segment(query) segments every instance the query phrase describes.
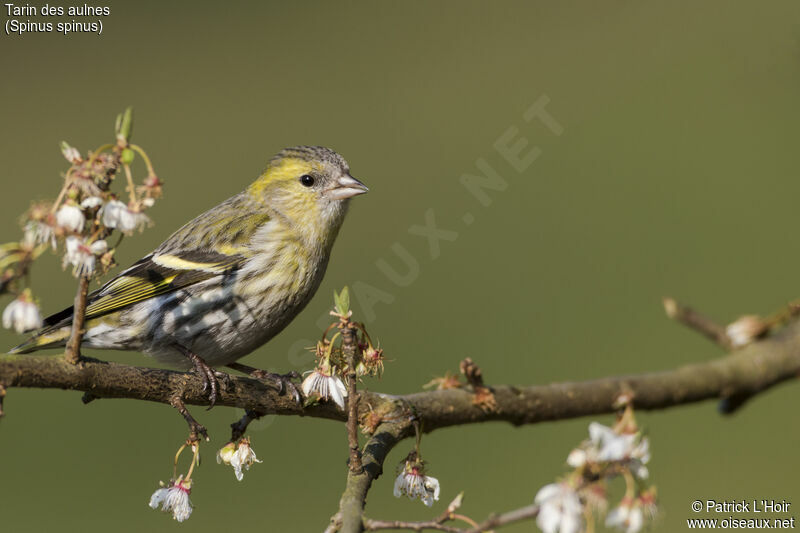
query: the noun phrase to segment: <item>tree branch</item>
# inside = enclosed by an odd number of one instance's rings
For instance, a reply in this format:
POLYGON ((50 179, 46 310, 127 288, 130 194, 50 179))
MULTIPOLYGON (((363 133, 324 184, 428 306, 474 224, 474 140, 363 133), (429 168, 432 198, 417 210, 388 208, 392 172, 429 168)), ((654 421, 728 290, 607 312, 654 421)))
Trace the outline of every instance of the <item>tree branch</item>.
MULTIPOLYGON (((490 421, 507 421, 517 425, 614 412, 614 401, 620 393, 633 394, 633 406, 638 409, 659 409, 711 399, 723 399, 742 394, 754 395, 778 383, 796 377, 800 370, 800 322, 796 320, 772 336, 717 359, 665 371, 584 381, 528 386, 493 386, 498 408, 487 412, 472 404, 473 395, 464 388, 422 392, 401 396, 364 392, 360 412, 392 402, 402 402, 419 417, 425 432, 449 426, 490 421)), ((183 387, 185 404, 208 406, 208 397, 202 390, 201 380, 191 373, 131 366, 85 358, 77 365, 67 365, 63 358, 54 356, 0 356, 0 383, 7 387, 56 388, 88 392, 97 398, 126 398, 170 404, 173 391, 183 387)), ((217 405, 250 409, 264 414, 297 415, 346 421, 346 414, 332 404, 322 403, 303 408, 289 396, 280 394, 268 385, 248 377, 230 376, 226 388, 221 391, 217 405)))
MULTIPOLYGON (((463 389, 433 391, 397 396, 363 392, 359 408, 360 414, 381 413, 382 421, 364 448, 362 473, 348 472, 347 486, 340 503, 342 532, 362 531, 364 502, 371 483, 380 475, 386 455, 401 440, 413 435, 412 420, 419 420, 425 433, 446 427, 490 421, 505 421, 518 425, 615 412, 617 399, 622 394, 630 395, 635 409, 660 409, 712 399, 728 401, 751 397, 779 383, 796 377, 800 371, 800 321, 793 319, 786 327, 770 336, 717 359, 665 371, 584 381, 532 386, 493 386, 496 408, 487 411, 475 405, 473 392, 463 389)), ((83 358, 78 365, 69 364, 61 357, 31 356, 2 356, 0 360, 0 386, 7 388, 21 387, 54 388, 85 391, 95 398, 128 398, 169 404, 179 389, 186 404, 209 405, 200 380, 192 374, 158 369, 135 367, 83 358)), ((231 376, 216 405, 244 408, 266 414, 295 415, 346 421, 347 415, 332 404, 323 403, 303 408, 289 395, 283 395, 255 379, 231 376)))
MULTIPOLYGON (((209 404, 207 392, 203 392, 201 379, 194 374, 168 370, 130 366, 83 357, 78 365, 67 364, 62 356, 46 356, 14 355, 0 357, 0 382, 8 387, 53 388, 89 392, 94 398, 124 398, 156 402, 171 405, 174 391, 183 391, 182 398, 185 404, 205 406, 209 404)), ((248 377, 230 376, 223 385, 217 405, 247 409, 266 414, 297 415, 345 421, 345 415, 332 404, 319 404, 305 408, 297 404, 291 395, 282 395, 270 385, 248 377)))
POLYGON ((394 446, 405 438, 413 434, 412 422, 408 419, 402 421, 385 423, 381 424, 366 444, 362 456, 362 471, 358 473, 349 470, 346 486, 340 501, 340 515, 342 520, 340 529, 341 533, 360 532, 364 530, 363 519, 363 514, 367 493, 373 481, 382 474, 385 458, 394 446))

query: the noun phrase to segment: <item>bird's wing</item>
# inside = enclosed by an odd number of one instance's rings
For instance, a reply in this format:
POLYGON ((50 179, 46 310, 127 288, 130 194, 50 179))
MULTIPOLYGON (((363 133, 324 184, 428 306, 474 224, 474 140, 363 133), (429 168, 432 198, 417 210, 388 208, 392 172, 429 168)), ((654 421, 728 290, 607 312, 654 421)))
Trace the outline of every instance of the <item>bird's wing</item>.
MULTIPOLYGON (((152 253, 131 266, 88 297, 86 320, 115 312, 147 299, 173 292, 187 286, 237 270, 250 254, 248 244, 258 230, 270 220, 270 214, 263 212, 255 212, 246 205, 247 196, 240 193, 195 218, 174 233, 152 253)), ((44 319, 45 328, 55 326, 61 327, 72 322, 72 307, 44 319)))
MULTIPOLYGON (((192 250, 148 255, 88 296, 86 314, 86 320, 119 311, 139 302, 178 290, 214 277, 231 274, 241 266, 245 259, 243 255, 236 254, 230 255, 205 250, 192 250)), ((44 327, 63 327, 71 322, 73 309, 70 307, 45 319, 44 327)))
MULTIPOLYGON (((254 236, 272 217, 265 211, 255 211, 248 203, 248 194, 240 193, 199 216, 179 229, 152 253, 139 261, 87 297, 86 320, 100 317, 122 310, 139 302, 176 291, 186 287, 215 277, 228 275, 239 269, 251 254, 249 245, 254 236)), ((71 325, 74 308, 70 307, 43 320, 43 328, 36 332, 31 339, 12 349, 10 353, 29 353, 45 347, 63 346, 64 337, 54 340, 43 338, 55 331, 71 325)))

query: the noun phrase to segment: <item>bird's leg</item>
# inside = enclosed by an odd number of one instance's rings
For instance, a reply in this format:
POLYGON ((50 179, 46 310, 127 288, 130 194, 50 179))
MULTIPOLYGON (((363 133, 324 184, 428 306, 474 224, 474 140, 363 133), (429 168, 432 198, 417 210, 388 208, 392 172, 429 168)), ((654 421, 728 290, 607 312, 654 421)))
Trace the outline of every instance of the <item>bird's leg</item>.
POLYGON ((191 362, 194 367, 195 373, 199 375, 203 383, 202 391, 205 392, 210 389, 209 400, 210 404, 209 411, 215 404, 219 388, 218 377, 220 373, 216 372, 199 356, 190 350, 180 345, 175 344, 176 348, 191 362))
POLYGON ((176 408, 186 421, 189 426, 190 432, 190 439, 197 438, 202 435, 205 440, 209 440, 208 434, 206 428, 195 420, 193 416, 188 411, 184 403, 180 393, 176 393, 170 400, 170 404, 175 408, 176 408))
POLYGON ((242 364, 233 362, 225 366, 229 368, 236 370, 261 381, 267 381, 277 386, 279 393, 283 394, 290 391, 296 402, 300 403, 301 396, 297 387, 292 381, 294 379, 299 379, 302 377, 297 371, 292 371, 286 374, 280 374, 272 373, 242 364))

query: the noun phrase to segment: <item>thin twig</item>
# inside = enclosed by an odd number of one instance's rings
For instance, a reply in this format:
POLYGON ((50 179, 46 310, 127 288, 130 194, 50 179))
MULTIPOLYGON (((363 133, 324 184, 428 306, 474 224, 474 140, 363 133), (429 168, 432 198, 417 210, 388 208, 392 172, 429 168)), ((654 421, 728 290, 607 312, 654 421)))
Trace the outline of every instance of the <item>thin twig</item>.
POLYGON ((351 472, 357 474, 362 472, 363 468, 358 437, 358 408, 359 398, 357 390, 356 375, 356 362, 357 346, 356 331, 348 322, 342 330, 342 352, 346 356, 349 368, 347 376, 348 396, 347 404, 348 410, 348 418, 346 424, 348 438, 349 452, 349 467, 351 472))
POLYGON ((479 524, 466 517, 454 514, 449 509, 433 520, 423 521, 388 521, 368 519, 364 519, 364 529, 368 531, 374 531, 388 529, 404 529, 418 532, 427 530, 442 531, 453 533, 480 533, 489 531, 522 521, 535 519, 539 512, 539 505, 532 504, 527 506, 500 514, 493 515, 479 524), (470 528, 462 528, 446 525, 445 523, 457 519, 465 519, 473 526, 470 528))
POLYGON ((136 192, 129 164, 123 164, 123 166, 127 182, 127 185, 126 189, 129 193, 130 204, 135 205, 137 202, 136 192))
POLYGON ((800 300, 795 300, 788 303, 788 304, 771 315, 763 319, 763 322, 767 330, 773 330, 785 324, 800 314, 800 300))
POLYGON ((74 167, 73 165, 68 171, 64 178, 64 183, 55 201, 51 207, 51 214, 55 214, 63 199, 70 184, 70 177, 74 167))
POLYGON ((81 400, 83 404, 88 404, 100 398, 96 396, 95 395, 88 391, 83 394, 81 400))
POLYGON ((231 424, 232 433, 231 438, 231 442, 235 442, 244 435, 250 423, 257 420, 265 414, 250 410, 245 410, 245 413, 241 419, 231 424))
POLYGON ((432 520, 411 522, 398 520, 394 521, 377 520, 366 518, 364 520, 364 528, 368 531, 372 531, 386 529, 408 529, 414 531, 435 530, 456 533, 464 531, 457 527, 449 526, 445 525, 446 522, 456 520, 463 520, 477 527, 477 524, 469 518, 462 515, 455 514, 455 511, 461 506, 463 499, 463 492, 452 500, 445 511, 432 520))
POLYGON ((467 530, 467 533, 477 533, 484 532, 520 521, 534 519, 539 514, 539 505, 532 504, 527 506, 498 515, 491 516, 477 527, 467 530))
POLYGON ((80 348, 83 332, 84 322, 90 276, 86 275, 81 275, 79 279, 78 289, 74 301, 72 329, 71 334, 66 346, 65 353, 65 359, 72 364, 77 364, 81 359, 80 348))
POLYGON ((423 521, 411 522, 398 520, 396 521, 389 521, 369 519, 364 519, 364 529, 367 531, 374 531, 390 529, 394 530, 399 529, 404 529, 418 532, 426 530, 443 531, 453 533, 463 533, 464 530, 458 527, 445 525, 434 520, 428 521, 423 521))
POLYGON ((663 299, 663 303, 665 311, 668 317, 700 333, 719 345, 728 350, 732 349, 732 343, 726 332, 725 327, 717 323, 708 317, 687 306, 682 305, 675 300, 667 297, 663 299))

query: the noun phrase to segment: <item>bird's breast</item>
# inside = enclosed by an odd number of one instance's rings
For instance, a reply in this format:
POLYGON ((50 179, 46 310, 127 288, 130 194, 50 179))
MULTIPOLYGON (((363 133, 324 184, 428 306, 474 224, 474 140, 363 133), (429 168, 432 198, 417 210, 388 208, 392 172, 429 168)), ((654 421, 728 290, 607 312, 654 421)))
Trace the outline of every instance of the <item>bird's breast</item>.
POLYGON ((190 349, 214 365, 227 364, 251 352, 271 339, 290 323, 312 298, 322 280, 327 264, 328 254, 309 250, 300 239, 288 238, 277 239, 274 230, 270 238, 258 243, 258 247, 251 246, 248 258, 233 275, 219 276, 186 288, 152 302, 157 309, 141 309, 140 312, 150 313, 152 337, 155 341, 148 351, 156 355, 172 352, 175 342, 190 349))

